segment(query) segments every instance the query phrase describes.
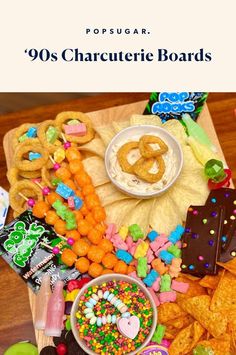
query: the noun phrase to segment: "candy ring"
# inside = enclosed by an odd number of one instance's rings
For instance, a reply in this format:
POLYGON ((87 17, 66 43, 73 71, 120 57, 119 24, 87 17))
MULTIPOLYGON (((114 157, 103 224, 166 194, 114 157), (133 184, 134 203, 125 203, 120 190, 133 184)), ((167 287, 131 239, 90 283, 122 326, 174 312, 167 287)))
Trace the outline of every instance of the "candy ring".
POLYGON ((137 149, 138 147, 138 142, 134 142, 129 142, 120 147, 117 153, 117 158, 122 170, 125 172, 129 173, 133 173, 133 165, 128 162, 127 156, 129 152, 133 149, 137 149))
POLYGON ((27 124, 23 124, 14 130, 14 135, 12 141, 13 145, 13 149, 15 149, 18 145, 27 142, 25 141, 29 141, 31 142, 33 138, 28 138, 24 141, 21 143, 19 140, 20 137, 24 134, 32 127, 33 127, 33 124, 29 124, 25 123, 27 124))
MULTIPOLYGON (((47 129, 51 126, 55 128, 59 135, 59 132, 58 127, 55 127, 56 125, 54 120, 47 120, 40 124, 38 130, 38 136, 40 141, 44 148, 46 148, 49 152, 50 153, 54 153, 58 146, 52 143, 48 142, 46 134, 47 129)), ((59 145, 60 146, 62 143, 59 145)))
POLYGON ((9 191, 9 198, 11 207, 19 214, 23 213, 26 209, 25 204, 25 200, 18 194, 20 193, 26 196, 27 197, 32 197, 30 198, 36 197, 38 201, 39 201, 43 200, 43 196, 40 188, 32 182, 27 180, 22 180, 17 182, 12 186, 11 187, 9 191))
POLYGON ((63 131, 63 126, 67 121, 72 120, 77 120, 85 124, 86 125, 87 133, 83 136, 80 137, 67 134, 65 134, 65 137, 67 141, 72 142, 79 144, 83 144, 88 142, 92 140, 94 137, 95 133, 92 127, 92 124, 90 119, 86 114, 79 112, 67 111, 69 112, 62 112, 57 115, 55 120, 56 124, 56 125, 60 131, 63 131))
POLYGON ((230 180, 232 176, 232 173, 230 169, 224 169, 224 171, 226 174, 226 178, 222 181, 217 183, 215 182, 211 179, 208 180, 208 186, 210 190, 214 190, 219 189, 223 187, 229 187, 230 183, 230 180))
POLYGON ((141 155, 145 158, 150 158, 159 156, 167 152, 168 151, 168 147, 162 139, 158 137, 151 135, 145 135, 141 137, 139 141, 139 148, 141 155), (159 145, 160 149, 153 149, 150 144, 153 144, 156 143, 159 145))
POLYGON ((162 177, 165 171, 165 163, 162 157, 160 156, 156 157, 156 159, 158 163, 158 172, 156 173, 151 173, 149 172, 150 168, 150 162, 152 166, 154 162, 153 158, 148 159, 142 158, 137 161, 134 165, 133 168, 136 175, 142 179, 150 183, 155 183, 159 181, 162 177))
POLYGON ((21 145, 16 149, 14 158, 16 167, 21 170, 30 171, 34 171, 42 168, 48 160, 48 158, 49 154, 48 154, 47 150, 40 145, 33 145, 29 144, 31 145, 27 145, 21 146, 21 145), (24 159, 24 155, 32 151, 32 150, 41 154, 41 157, 32 161, 30 161, 26 159, 24 159))
POLYGON ((85 304, 86 308, 84 310, 85 317, 90 320, 89 321, 90 325, 94 325, 95 323, 99 327, 106 324, 107 323, 111 323, 116 324, 116 323, 118 319, 115 315, 108 314, 107 316, 103 315, 102 317, 97 316, 94 311, 94 307, 99 301, 103 299, 106 300, 111 303, 114 307, 118 309, 121 314, 122 319, 123 318, 130 318, 130 313, 128 312, 128 308, 119 298, 115 296, 115 294, 108 291, 103 292, 102 290, 98 290, 97 294, 92 294, 91 298, 85 304))

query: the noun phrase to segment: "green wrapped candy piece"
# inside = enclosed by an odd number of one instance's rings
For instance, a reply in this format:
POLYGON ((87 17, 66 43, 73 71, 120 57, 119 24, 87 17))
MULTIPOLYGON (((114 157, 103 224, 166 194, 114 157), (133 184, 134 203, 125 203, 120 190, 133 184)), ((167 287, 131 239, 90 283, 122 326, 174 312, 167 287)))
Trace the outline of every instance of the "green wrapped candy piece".
POLYGON ((167 292, 171 291, 171 276, 168 274, 166 274, 161 276, 160 288, 160 292, 167 292))
POLYGON ((24 134, 18 138, 18 141, 21 143, 27 139, 29 138, 26 133, 24 134))
POLYGON ((147 269, 148 271, 147 262, 147 257, 142 257, 138 258, 137 272, 138 276, 138 277, 145 278, 147 275, 147 269))
POLYGON ((165 333, 166 327, 166 326, 159 324, 158 324, 156 329, 151 340, 156 343, 161 344, 163 338, 165 333))
POLYGON ((210 159, 205 165, 204 172, 207 177, 211 179, 215 182, 220 182, 224 180, 226 176, 226 174, 224 170, 223 162, 219 160, 214 159, 210 159))
POLYGON ((53 126, 49 126, 46 132, 46 138, 47 142, 53 144, 57 139, 59 135, 58 130, 53 126))
POLYGON ((21 343, 17 343, 13 345, 4 352, 4 355, 38 355, 38 351, 36 347, 32 344, 27 342, 23 342, 21 343))
POLYGON ((67 319, 65 325, 66 330, 69 331, 71 330, 71 324, 70 319, 67 319))
POLYGON ((56 211, 57 215, 63 219, 64 220, 66 220, 66 216, 68 211, 67 207, 59 200, 56 200, 52 205, 52 206, 56 211))
POLYGON ((168 247, 167 251, 171 253, 171 254, 175 256, 175 258, 181 258, 181 250, 175 245, 170 245, 172 246, 168 247))
POLYGON ((202 345, 196 345, 198 346, 194 349, 193 350, 193 355, 214 355, 214 351, 209 347, 207 347, 207 348, 202 345))
POLYGON ((75 125, 80 124, 80 121, 75 119, 71 119, 71 120, 67 122, 67 125, 75 125))
POLYGON ((132 224, 134 225, 130 225, 128 229, 130 234, 132 237, 134 241, 136 241, 141 238, 143 238, 144 235, 141 229, 137 224, 132 224))
POLYGON ((54 178, 51 182, 53 186, 57 186, 58 184, 62 182, 63 181, 59 178, 54 178))

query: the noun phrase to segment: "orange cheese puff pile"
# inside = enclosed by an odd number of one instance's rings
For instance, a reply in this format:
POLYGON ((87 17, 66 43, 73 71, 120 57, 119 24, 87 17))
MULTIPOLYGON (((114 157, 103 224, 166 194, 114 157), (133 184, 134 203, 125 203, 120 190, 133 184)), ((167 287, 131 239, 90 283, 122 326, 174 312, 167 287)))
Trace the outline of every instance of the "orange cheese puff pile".
POLYGON ((113 244, 107 239, 104 236, 107 227, 105 223, 106 215, 105 211, 101 204, 92 182, 91 178, 84 169, 81 153, 74 147, 69 147, 65 152, 65 160, 60 168, 55 171, 56 178, 60 179, 64 184, 74 191, 75 195, 79 197, 83 202, 81 209, 75 209, 69 205, 68 200, 64 198, 54 191, 52 191, 45 197, 45 201, 38 201, 33 207, 33 215, 39 218, 45 218, 46 222, 54 227, 55 232, 59 235, 73 243, 69 243, 68 248, 64 248, 61 254, 61 260, 69 267, 75 266, 80 273, 89 273, 90 276, 95 277, 108 273, 114 272, 127 274, 128 269, 127 265, 122 261, 118 261, 117 257, 113 254, 113 244), (67 221, 62 219, 52 205, 58 200, 62 202, 66 208, 73 212, 75 217, 76 228, 69 230, 67 228, 67 221))

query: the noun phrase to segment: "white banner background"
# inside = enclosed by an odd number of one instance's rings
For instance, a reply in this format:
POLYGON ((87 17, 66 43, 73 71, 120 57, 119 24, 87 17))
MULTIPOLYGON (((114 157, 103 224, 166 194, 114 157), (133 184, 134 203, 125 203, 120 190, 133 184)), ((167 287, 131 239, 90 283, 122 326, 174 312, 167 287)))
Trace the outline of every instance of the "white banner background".
POLYGON ((162 90, 169 91, 236 91, 236 28, 235 24, 236 4, 235 0, 218 1, 214 0, 161 0, 148 0, 144 1, 130 0, 91 0, 87 1, 71 0, 42 0, 38 1, 26 0, 0 0, 0 31, 1 35, 0 58, 0 92, 59 92, 135 91, 145 91, 149 92, 162 90), (142 48, 155 54, 155 59, 151 62, 64 62, 60 59, 56 62, 44 62, 37 60, 31 62, 29 57, 25 53, 25 49, 31 48, 41 49, 47 48, 52 52, 60 53, 64 48, 77 48, 82 52, 139 52, 142 48), (156 57, 157 48, 165 48, 171 52, 198 52, 200 48, 212 53, 212 62, 157 62, 156 57), (146 28, 150 31, 150 35, 106 35, 85 34, 85 28, 115 28, 131 28, 146 28))

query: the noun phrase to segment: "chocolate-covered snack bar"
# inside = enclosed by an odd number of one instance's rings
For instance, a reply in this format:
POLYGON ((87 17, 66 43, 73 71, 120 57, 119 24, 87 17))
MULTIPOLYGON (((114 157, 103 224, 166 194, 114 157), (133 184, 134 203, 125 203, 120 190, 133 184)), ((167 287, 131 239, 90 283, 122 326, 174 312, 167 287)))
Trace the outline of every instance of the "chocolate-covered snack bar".
POLYGON ((222 237, 222 253, 227 249, 236 229, 236 190, 229 188, 222 188, 211 191, 206 202, 206 206, 225 206, 225 216, 222 234, 221 239, 222 237))
POLYGON ((219 255, 221 247, 221 239, 224 217, 224 207, 218 206, 190 206, 188 210, 186 223, 185 232, 182 238, 183 245, 182 248, 182 272, 200 276, 200 275, 217 274, 218 268, 216 263, 219 259, 219 255))
POLYGON ((223 252, 222 250, 219 259, 220 262, 226 262, 236 257, 236 229, 235 229, 233 234, 232 237, 227 245, 227 247, 223 252))

